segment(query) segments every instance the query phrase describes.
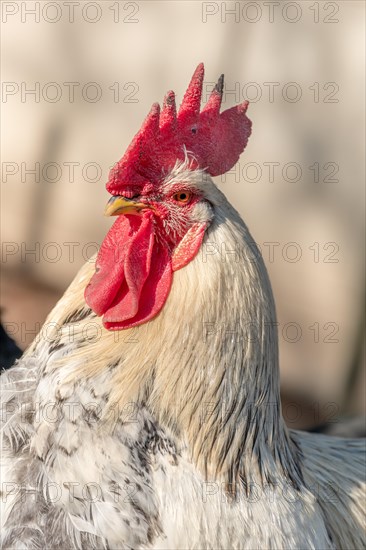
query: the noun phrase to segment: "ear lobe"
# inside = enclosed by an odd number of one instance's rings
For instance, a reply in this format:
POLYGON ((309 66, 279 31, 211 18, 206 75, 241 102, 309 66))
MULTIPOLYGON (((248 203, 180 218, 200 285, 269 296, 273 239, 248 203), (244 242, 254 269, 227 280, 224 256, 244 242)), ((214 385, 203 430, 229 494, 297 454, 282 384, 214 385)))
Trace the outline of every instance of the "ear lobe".
POLYGON ((186 234, 172 253, 172 268, 173 272, 185 267, 197 254, 201 246, 207 228, 210 223, 207 222, 196 223, 188 230, 186 234))

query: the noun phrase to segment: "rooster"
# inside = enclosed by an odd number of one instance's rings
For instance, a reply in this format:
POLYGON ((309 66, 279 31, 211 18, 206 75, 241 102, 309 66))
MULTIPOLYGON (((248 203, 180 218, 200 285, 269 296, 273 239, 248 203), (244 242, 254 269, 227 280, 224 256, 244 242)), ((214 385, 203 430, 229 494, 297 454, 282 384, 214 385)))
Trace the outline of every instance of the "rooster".
POLYGON ((198 65, 177 114, 173 91, 166 95, 162 110, 155 104, 123 157, 112 169, 107 187, 111 196, 105 214, 117 217, 94 262, 86 263, 47 319, 40 335, 13 368, 2 376, 2 465, 2 548, 133 549, 351 549, 364 547, 364 443, 287 430, 281 415, 279 392, 278 349, 275 307, 264 263, 244 222, 210 178, 232 169, 246 145, 251 131, 246 102, 220 113, 224 76, 220 78, 202 112, 200 106, 204 68, 198 65))

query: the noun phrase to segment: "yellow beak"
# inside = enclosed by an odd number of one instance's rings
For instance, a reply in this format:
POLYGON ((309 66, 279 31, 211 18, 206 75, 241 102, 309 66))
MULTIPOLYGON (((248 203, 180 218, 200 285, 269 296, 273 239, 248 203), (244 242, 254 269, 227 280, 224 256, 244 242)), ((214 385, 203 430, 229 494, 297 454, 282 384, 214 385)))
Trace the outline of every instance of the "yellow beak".
POLYGON ((104 214, 106 216, 116 216, 122 214, 139 214, 142 209, 146 209, 147 205, 136 201, 132 199, 130 199, 120 196, 112 196, 108 202, 105 209, 104 214))

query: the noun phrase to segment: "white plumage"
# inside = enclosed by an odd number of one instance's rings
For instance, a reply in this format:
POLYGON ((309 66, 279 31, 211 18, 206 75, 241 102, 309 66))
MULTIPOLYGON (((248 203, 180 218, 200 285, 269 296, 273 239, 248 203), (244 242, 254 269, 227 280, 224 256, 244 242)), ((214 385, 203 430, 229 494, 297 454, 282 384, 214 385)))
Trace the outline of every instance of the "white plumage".
POLYGON ((364 547, 364 501, 365 443, 287 430, 280 412, 277 338, 275 308, 265 266, 244 223, 210 179, 181 165, 166 183, 166 188, 179 178, 200 191, 205 201, 194 206, 193 220, 210 221, 200 253, 185 267, 175 272, 172 289, 160 314, 152 321, 122 332, 109 332, 84 302, 84 289, 93 272, 93 263, 85 265, 46 321, 47 335, 35 342, 14 367, 2 375, 2 548, 42 548, 258 549, 347 549, 364 547), (235 248, 237 255, 225 253, 235 248))

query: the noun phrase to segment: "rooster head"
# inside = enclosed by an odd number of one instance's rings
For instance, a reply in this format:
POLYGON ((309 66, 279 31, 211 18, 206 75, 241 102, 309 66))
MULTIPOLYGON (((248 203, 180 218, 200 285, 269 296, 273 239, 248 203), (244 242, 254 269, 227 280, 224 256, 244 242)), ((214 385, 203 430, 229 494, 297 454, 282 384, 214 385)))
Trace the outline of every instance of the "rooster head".
POLYGON ((201 63, 196 69, 177 114, 174 92, 168 91, 161 111, 158 103, 154 104, 143 124, 122 158, 111 171, 107 189, 112 196, 106 207, 106 215, 119 216, 103 242, 97 257, 94 274, 85 291, 86 302, 96 314, 103 317, 103 325, 110 330, 126 329, 147 322, 160 312, 169 294, 173 277, 173 272, 186 266, 198 253, 208 227, 214 216, 214 202, 211 197, 213 184, 209 177, 223 174, 233 167, 246 145, 251 131, 251 123, 246 116, 248 101, 220 113, 223 90, 223 74, 219 79, 204 108, 200 112, 204 67, 201 63))

